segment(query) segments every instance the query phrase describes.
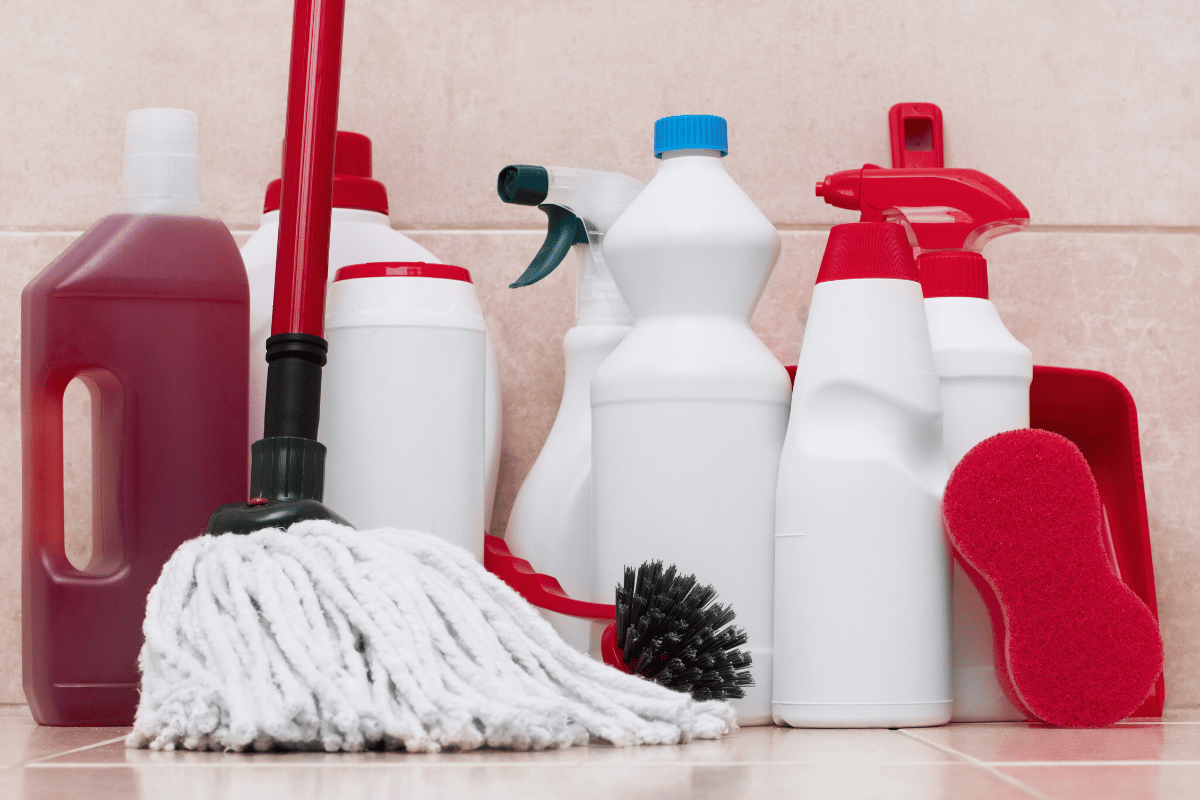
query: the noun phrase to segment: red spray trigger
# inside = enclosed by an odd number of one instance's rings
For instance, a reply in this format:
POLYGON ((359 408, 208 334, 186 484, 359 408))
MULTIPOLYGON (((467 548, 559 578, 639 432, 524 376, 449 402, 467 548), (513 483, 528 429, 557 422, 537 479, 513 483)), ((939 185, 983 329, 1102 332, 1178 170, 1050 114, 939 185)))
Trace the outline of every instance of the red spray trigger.
POLYGON ((980 250, 986 242, 1002 234, 1022 230, 1029 225, 1029 213, 1020 200, 999 182, 981 172, 967 169, 885 169, 866 164, 862 169, 839 172, 828 176, 817 188, 817 194, 836 207, 859 210, 863 222, 889 221, 904 224, 914 239, 913 244, 922 250, 980 250))

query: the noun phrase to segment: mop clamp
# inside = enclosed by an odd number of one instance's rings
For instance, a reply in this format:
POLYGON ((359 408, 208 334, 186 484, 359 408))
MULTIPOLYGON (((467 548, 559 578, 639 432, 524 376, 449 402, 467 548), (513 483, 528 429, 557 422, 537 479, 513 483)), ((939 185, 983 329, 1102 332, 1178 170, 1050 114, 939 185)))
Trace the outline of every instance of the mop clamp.
POLYGON ((862 222, 899 222, 908 230, 911 243, 922 250, 965 250, 979 252, 987 242, 1003 234, 1024 230, 1029 224, 1030 213, 1014 194, 996 180, 979 171, 967 169, 921 168, 887 169, 866 163, 862 168, 833 173, 816 185, 816 195, 831 205, 860 212, 862 222))

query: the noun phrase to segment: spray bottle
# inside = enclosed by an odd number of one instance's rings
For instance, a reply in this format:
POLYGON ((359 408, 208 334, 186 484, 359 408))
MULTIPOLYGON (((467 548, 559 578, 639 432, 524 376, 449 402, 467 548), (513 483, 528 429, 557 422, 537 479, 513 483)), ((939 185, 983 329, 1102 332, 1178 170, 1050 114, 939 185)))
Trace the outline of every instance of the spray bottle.
POLYGON ((610 230, 605 241, 605 257, 634 317, 634 328, 597 370, 592 384, 593 478, 596 551, 594 601, 611 596, 613 579, 627 566, 656 558, 713 585, 747 634, 754 684, 734 705, 740 725, 769 724, 772 651, 772 546, 776 482, 790 396, 788 372, 749 326, 749 319, 779 255, 780 239, 775 228, 727 172, 723 159, 728 150, 725 119, 713 116, 691 115, 660 119, 655 126, 655 154, 663 159, 654 177, 610 230))
MULTIPOLYGON (((816 192, 832 205, 861 211, 863 221, 886 219, 902 223, 919 253, 917 260, 944 410, 944 438, 949 468, 953 468, 971 447, 996 433, 1030 426, 1029 388, 1032 377, 1032 353, 1009 333, 988 296, 987 266, 979 250, 993 238, 1027 228, 1030 215, 1020 201, 1000 183, 978 171, 962 169, 883 169, 869 166, 828 176, 816 192)), ((953 577, 953 721, 999 721, 1025 718, 1003 695, 995 673, 992 628, 985 605, 975 587, 956 562, 953 577)))
MULTIPOLYGON (((570 248, 576 253, 576 323, 563 338, 565 373, 563 396, 555 422, 538 457, 519 490, 512 509, 505 538, 510 549, 546 573, 555 576, 569 596, 583 598, 592 595, 592 434, 590 387, 597 368, 631 329, 631 315, 613 282, 604 259, 602 244, 608 228, 643 189, 643 183, 618 173, 566 168, 512 165, 499 172, 497 188, 503 202, 538 206, 548 217, 547 237, 523 275, 512 286, 528 286, 546 276, 561 263, 570 248)), ((544 611, 562 638, 581 651, 595 650, 601 627, 590 621, 544 611)))

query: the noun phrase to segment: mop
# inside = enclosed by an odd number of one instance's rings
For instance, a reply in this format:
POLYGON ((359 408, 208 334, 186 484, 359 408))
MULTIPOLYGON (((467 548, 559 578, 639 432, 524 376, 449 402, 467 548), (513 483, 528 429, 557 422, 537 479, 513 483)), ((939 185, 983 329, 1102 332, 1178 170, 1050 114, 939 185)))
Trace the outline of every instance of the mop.
POLYGON ((172 556, 149 595, 141 656, 141 698, 127 746, 166 750, 326 750, 402 749, 418 753, 490 747, 537 751, 602 741, 617 745, 664 744, 719 737, 736 730, 735 713, 726 700, 701 701, 594 661, 565 644, 529 604, 461 549, 427 533, 389 529, 358 532, 322 503, 324 447, 316 441, 321 367, 324 363, 323 314, 344 0, 296 0, 294 23, 273 335, 266 345, 269 365, 265 438, 252 445, 250 502, 229 504, 214 512, 207 535, 185 542, 172 556))

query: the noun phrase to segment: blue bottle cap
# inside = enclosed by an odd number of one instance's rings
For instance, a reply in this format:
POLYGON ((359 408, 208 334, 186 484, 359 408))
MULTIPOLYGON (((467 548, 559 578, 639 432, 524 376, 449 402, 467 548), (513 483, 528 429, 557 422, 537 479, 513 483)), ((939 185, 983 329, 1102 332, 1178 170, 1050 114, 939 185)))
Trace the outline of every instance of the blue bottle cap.
POLYGON ((681 115, 662 118, 656 121, 654 144, 655 157, 660 159, 663 152, 687 149, 719 150, 721 156, 725 156, 728 151, 727 123, 723 117, 710 115, 681 115))

